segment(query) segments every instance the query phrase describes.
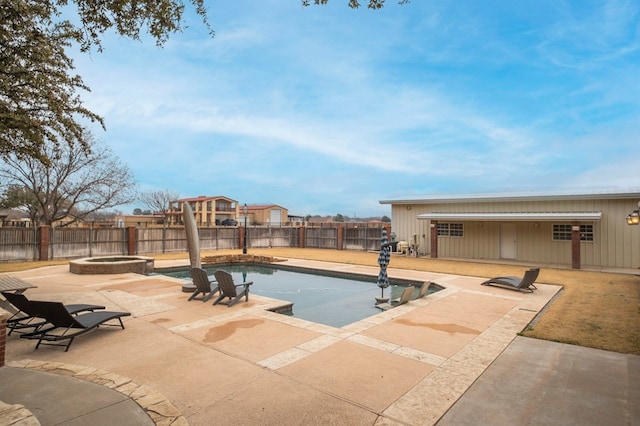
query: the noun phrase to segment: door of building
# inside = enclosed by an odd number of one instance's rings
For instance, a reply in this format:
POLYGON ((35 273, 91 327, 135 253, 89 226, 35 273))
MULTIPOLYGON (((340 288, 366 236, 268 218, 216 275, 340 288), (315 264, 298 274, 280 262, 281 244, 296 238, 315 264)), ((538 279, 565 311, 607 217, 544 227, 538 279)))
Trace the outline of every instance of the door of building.
POLYGON ((281 210, 279 209, 271 209, 270 212, 270 222, 271 224, 276 226, 280 226, 282 221, 281 214, 281 210))
POLYGON ((500 259, 510 259, 515 260, 517 254, 516 249, 517 245, 516 232, 516 223, 501 223, 500 226, 500 259))

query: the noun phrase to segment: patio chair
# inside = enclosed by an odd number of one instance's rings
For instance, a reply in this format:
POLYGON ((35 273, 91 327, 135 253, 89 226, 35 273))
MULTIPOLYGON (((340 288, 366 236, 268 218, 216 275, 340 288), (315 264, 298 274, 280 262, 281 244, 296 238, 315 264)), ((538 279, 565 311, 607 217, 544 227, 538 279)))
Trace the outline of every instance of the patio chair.
MULTIPOLYGON (((36 331, 41 327, 47 324, 47 320, 40 317, 36 305, 23 294, 10 292, 2 292, 2 296, 14 306, 17 310, 7 321, 6 325, 9 330, 8 335, 15 331, 18 333, 32 333, 36 331)), ((88 304, 69 304, 63 306, 72 314, 77 314, 83 312, 92 312, 96 310, 100 310, 105 309, 105 306, 88 304)))
POLYGON ((217 300, 212 304, 215 305, 219 303, 227 304, 229 308, 234 305, 240 298, 244 296, 246 301, 248 301, 249 295, 249 288, 254 282, 245 282, 241 284, 235 284, 231 275, 224 271, 216 271, 214 274, 220 289, 220 294, 217 300), (222 301, 227 297, 228 301, 222 301))
POLYGON ((538 276, 539 272, 539 268, 533 268, 526 271, 523 277, 521 278, 515 276, 499 277, 492 278, 489 280, 483 282, 482 285, 495 286, 517 291, 531 293, 537 288, 534 283, 538 276))
POLYGON ((19 337, 38 340, 36 347, 37 350, 41 344, 48 345, 65 347, 65 352, 68 351, 75 337, 86 333, 103 325, 116 327, 118 324, 106 324, 107 321, 118 319, 120 328, 124 329, 124 325, 122 321, 122 317, 132 315, 128 312, 117 312, 109 311, 91 312, 75 316, 70 313, 63 304, 58 302, 31 301, 38 313, 39 317, 44 318, 51 325, 42 327, 35 332, 23 334, 19 337), (66 343, 54 343, 61 341, 69 341, 66 343))
POLYGON ((405 304, 410 301, 410 300, 415 288, 414 286, 409 286, 402 291, 400 299, 391 300, 387 303, 383 303, 375 305, 378 308, 384 311, 394 308, 401 305, 405 304))
POLYGON ((416 299, 419 299, 425 296, 426 295, 431 284, 431 282, 430 281, 426 281, 421 284, 418 295, 417 294, 416 299))
POLYGON ((193 299, 200 300, 204 302, 208 301, 215 293, 219 291, 219 288, 215 280, 210 280, 205 270, 201 268, 194 267, 190 269, 190 274, 195 285, 196 289, 193 293, 189 298, 188 301, 195 300, 193 299), (203 293, 201 297, 197 297, 199 293, 203 293))

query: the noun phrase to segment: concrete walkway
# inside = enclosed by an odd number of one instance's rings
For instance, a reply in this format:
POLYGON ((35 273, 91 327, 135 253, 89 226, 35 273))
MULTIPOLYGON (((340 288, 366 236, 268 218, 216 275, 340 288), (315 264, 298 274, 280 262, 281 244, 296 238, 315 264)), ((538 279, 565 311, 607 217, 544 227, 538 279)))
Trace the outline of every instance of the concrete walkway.
MULTIPOLYGON (((162 276, 118 275, 72 275, 66 266, 44 268, 12 274, 38 286, 26 293, 32 299, 103 304, 110 310, 127 310, 133 315, 125 320, 126 330, 99 330, 77 339, 68 352, 48 346, 34 351, 34 342, 9 335, 7 343, 7 367, 0 369, 0 400, 12 404, 21 404, 43 424, 53 424, 41 415, 47 396, 39 394, 37 406, 19 390, 20 383, 56 380, 52 375, 62 373, 71 381, 92 376, 89 385, 111 376, 108 386, 136 402, 124 410, 134 419, 141 419, 138 405, 156 424, 315 424, 410 425, 482 423, 489 424, 513 424, 513 417, 489 417, 482 421, 480 415, 514 411, 512 398, 525 401, 553 399, 553 392, 561 392, 566 401, 579 401, 599 392, 589 390, 591 370, 572 369, 571 384, 551 380, 559 367, 556 344, 521 338, 512 343, 518 334, 561 288, 542 284, 534 294, 524 294, 497 288, 480 286, 481 278, 389 269, 390 277, 435 281, 447 289, 338 329, 266 311, 282 302, 252 294, 250 301, 230 308, 197 301, 187 302, 188 296, 180 291, 182 281, 162 276), (532 387, 522 389, 524 395, 513 395, 522 376, 532 387), (515 366, 499 368, 509 354, 516 357, 515 366), (27 376, 36 368, 40 376, 27 376), (504 388, 495 383, 515 383, 504 388)), ((603 357, 629 376, 625 385, 614 375, 602 375, 602 380, 611 379, 610 389, 618 389, 616 405, 608 398, 609 424, 633 424, 640 421, 631 401, 638 401, 638 357, 610 353, 580 348, 563 349, 569 358, 575 357, 574 350, 595 365, 600 365, 603 357)), ((289 259, 289 265, 376 275, 378 268, 289 259)), ((558 424, 556 415, 542 415, 548 405, 538 404, 532 412, 527 405, 515 415, 519 423, 558 424)), ((127 403, 116 395, 102 410, 88 410, 92 413, 102 412, 105 423, 122 423, 119 418, 111 418, 107 407, 127 403)), ((573 424, 591 424, 600 417, 588 415, 573 424)), ((69 404, 65 410, 69 420, 78 415, 69 404)), ((55 406, 60 396, 52 394, 48 402, 55 406)), ((93 405, 92 393, 86 393, 87 406, 93 405)), ((177 262, 156 262, 156 267, 169 266, 177 262)))

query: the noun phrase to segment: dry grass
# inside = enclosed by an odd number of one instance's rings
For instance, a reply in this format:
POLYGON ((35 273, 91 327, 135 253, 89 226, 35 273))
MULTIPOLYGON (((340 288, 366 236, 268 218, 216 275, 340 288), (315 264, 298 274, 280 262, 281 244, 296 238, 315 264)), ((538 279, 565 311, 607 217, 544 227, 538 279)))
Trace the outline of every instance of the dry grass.
MULTIPOLYGON (((624 353, 640 354, 640 276, 623 274, 543 268, 537 282, 562 285, 565 289, 547 308, 531 328, 521 333, 525 336, 624 353)), ((482 277, 509 275, 522 276, 523 266, 408 257, 392 256, 390 268, 428 271, 482 277)), ((315 249, 275 248, 271 249, 251 249, 251 253, 272 256, 377 266, 377 253, 315 249)), ((0 272, 23 270, 37 267, 67 263, 67 261, 52 261, 48 262, 28 262, 0 264, 0 272)), ((186 253, 153 254, 154 259, 176 259, 189 257, 186 253)), ((238 254, 238 250, 208 251, 201 255, 238 254)))

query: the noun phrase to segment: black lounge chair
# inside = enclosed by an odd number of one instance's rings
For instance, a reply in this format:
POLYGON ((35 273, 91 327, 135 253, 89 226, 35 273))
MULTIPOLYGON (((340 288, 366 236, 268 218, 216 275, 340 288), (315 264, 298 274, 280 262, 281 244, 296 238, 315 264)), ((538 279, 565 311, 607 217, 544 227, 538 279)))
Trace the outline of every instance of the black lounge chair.
MULTIPOLYGON (((47 324, 47 320, 40 317, 36 305, 23 294, 10 292, 2 292, 2 296, 14 306, 18 310, 7 320, 8 336, 14 331, 18 333, 31 333, 35 332, 41 327, 47 324)), ((69 304, 63 306, 72 314, 77 314, 83 312, 92 312, 96 310, 100 310, 105 309, 105 306, 88 304, 69 304)))
POLYGON ((404 289, 399 299, 391 300, 387 303, 381 303, 374 306, 384 311, 388 310, 395 307, 408 303, 410 300, 415 288, 414 286, 409 286, 404 289))
POLYGON ((231 275, 224 271, 216 271, 214 274, 220 289, 220 294, 217 300, 212 304, 215 305, 219 303, 227 304, 229 308, 234 305, 241 297, 245 296, 246 301, 248 301, 249 295, 249 288, 254 282, 245 282, 241 284, 235 284, 231 275), (228 298, 227 302, 222 300, 228 298))
POLYGON ((189 271, 196 289, 193 293, 189 298, 188 301, 195 300, 193 299, 200 300, 204 302, 208 301, 215 293, 219 291, 219 288, 215 280, 211 281, 208 276, 205 270, 201 268, 194 267, 189 271), (202 293, 202 297, 196 297, 201 293, 202 293), (212 284, 216 284, 213 287, 212 284))
POLYGON ((119 321, 119 326, 124 329, 122 317, 132 315, 128 312, 122 312, 104 311, 87 313, 75 316, 70 313, 62 303, 56 302, 32 301, 32 302, 38 312, 38 316, 46 320, 51 325, 42 327, 35 332, 21 335, 22 338, 35 339, 39 340, 36 346, 37 350, 41 344, 48 345, 65 347, 65 353, 69 349, 75 337, 86 333, 102 325, 109 326, 118 326, 118 324, 104 324, 108 321, 116 319, 119 321), (68 339, 68 343, 47 343, 54 342, 63 341, 68 339))
POLYGON ((482 283, 482 285, 496 286, 512 290, 531 293, 537 288, 534 283, 538 276, 539 272, 539 268, 533 268, 526 271, 523 277, 521 278, 513 276, 501 277, 496 277, 482 283))

